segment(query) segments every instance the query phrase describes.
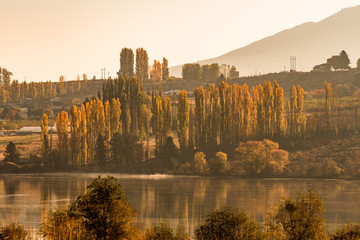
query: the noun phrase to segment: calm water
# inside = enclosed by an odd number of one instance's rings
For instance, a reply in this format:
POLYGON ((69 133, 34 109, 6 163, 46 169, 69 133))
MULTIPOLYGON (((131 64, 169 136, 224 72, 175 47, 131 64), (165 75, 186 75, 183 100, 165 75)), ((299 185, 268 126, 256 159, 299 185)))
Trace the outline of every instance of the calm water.
MULTIPOLYGON (((175 228, 179 225, 191 234, 200 220, 209 210, 227 204, 243 209, 258 221, 263 223, 267 212, 284 196, 311 188, 317 191, 323 199, 326 211, 325 215, 328 229, 333 230, 340 224, 351 222, 360 223, 360 181, 297 179, 236 179, 170 176, 167 175, 112 175, 118 178, 126 193, 133 208, 138 210, 138 221, 145 227, 151 224, 166 223, 175 228)), ((77 198, 79 194, 83 193, 87 186, 98 174, 33 174, 31 175, 0 175, 0 226, 11 221, 17 221, 26 225, 38 228, 43 213, 53 208, 64 208, 77 198)))

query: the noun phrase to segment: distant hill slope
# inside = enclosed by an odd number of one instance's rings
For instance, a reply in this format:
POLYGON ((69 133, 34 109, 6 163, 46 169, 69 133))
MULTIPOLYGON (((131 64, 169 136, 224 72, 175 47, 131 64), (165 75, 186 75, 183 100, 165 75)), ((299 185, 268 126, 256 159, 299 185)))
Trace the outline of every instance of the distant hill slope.
MULTIPOLYGON (((339 54, 341 50, 345 50, 349 55, 353 67, 360 55, 360 6, 347 8, 317 23, 309 22, 280 32, 272 36, 260 40, 238 49, 232 51, 218 57, 198 62, 202 64, 214 63, 234 65, 238 68, 241 76, 246 76, 254 74, 254 72, 261 73, 278 72, 284 70, 284 65, 288 71, 289 69, 290 56, 297 56, 297 70, 303 71, 307 71, 311 70, 313 66, 324 62, 332 55, 339 54)), ((170 68, 170 74, 176 76, 181 76, 181 66, 175 66, 170 68)))

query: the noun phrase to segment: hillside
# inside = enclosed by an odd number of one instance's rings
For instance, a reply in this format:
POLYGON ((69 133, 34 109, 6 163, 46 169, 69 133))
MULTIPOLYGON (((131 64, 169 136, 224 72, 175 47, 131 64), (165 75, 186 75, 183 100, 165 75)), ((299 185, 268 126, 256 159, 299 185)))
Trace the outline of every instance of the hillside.
MULTIPOLYGON (((337 54, 344 49, 349 55, 352 64, 354 65, 360 56, 360 49, 358 44, 360 41, 360 28, 357 26, 360 21, 360 6, 350 8, 346 8, 331 16, 317 23, 312 22, 308 22, 290 29, 285 30, 273 35, 250 44, 246 46, 232 51, 218 57, 201 61, 198 63, 205 64, 216 63, 234 65, 238 68, 241 76, 246 76, 253 75, 255 72, 260 73, 279 72, 284 70, 284 66, 289 71, 289 61, 290 56, 296 56, 297 60, 297 70, 303 71, 307 71, 311 70, 313 66, 324 62, 331 56, 337 54)), ((181 66, 173 66, 170 70, 171 75, 177 76, 181 76, 181 66)))
MULTIPOLYGON (((260 84, 263 84, 264 80, 273 82, 275 79, 284 90, 285 96, 288 96, 288 91, 292 85, 300 85, 306 91, 317 89, 323 89, 325 80, 330 83, 335 87, 339 84, 347 84, 350 88, 355 89, 354 80, 356 71, 352 69, 348 71, 328 72, 288 72, 272 73, 259 76, 244 77, 228 80, 228 84, 238 83, 242 86, 245 82, 250 87, 260 84)), ((193 91, 197 87, 201 85, 207 88, 209 83, 205 83, 201 81, 185 81, 179 78, 175 79, 170 79, 162 83, 162 91, 164 92, 172 90, 179 90, 184 89, 188 91, 193 91)), ((152 90, 158 88, 159 82, 148 81, 144 83, 145 90, 152 90)))

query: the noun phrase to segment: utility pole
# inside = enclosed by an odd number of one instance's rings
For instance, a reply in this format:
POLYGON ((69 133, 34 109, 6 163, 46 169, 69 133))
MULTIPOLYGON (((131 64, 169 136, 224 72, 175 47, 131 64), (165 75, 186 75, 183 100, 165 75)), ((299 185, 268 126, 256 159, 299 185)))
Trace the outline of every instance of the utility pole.
POLYGON ((106 76, 106 68, 105 67, 100 69, 101 71, 101 79, 104 80, 106 76))
POLYGON ((296 56, 290 56, 290 72, 296 72, 296 56))

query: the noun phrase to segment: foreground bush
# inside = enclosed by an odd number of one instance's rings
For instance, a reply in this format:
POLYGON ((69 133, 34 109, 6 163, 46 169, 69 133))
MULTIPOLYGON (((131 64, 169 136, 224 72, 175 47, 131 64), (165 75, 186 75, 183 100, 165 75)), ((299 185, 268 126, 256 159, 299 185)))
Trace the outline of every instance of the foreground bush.
POLYGON ((6 239, 13 240, 28 240, 32 239, 31 235, 26 231, 22 225, 17 225, 19 224, 12 223, 12 224, 1 228, 0 231, 0 239, 3 240, 8 240, 6 239))
POLYGON ((115 178, 111 177, 101 178, 100 176, 88 186, 87 192, 79 196, 75 202, 70 207, 69 211, 56 211, 49 214, 50 215, 43 224, 42 231, 42 235, 49 239, 112 239, 133 239, 137 237, 139 232, 138 228, 134 226, 134 220, 136 216, 136 211, 130 207, 124 192, 119 184, 116 184, 115 178))
POLYGON ((168 226, 164 224, 161 224, 157 226, 152 226, 147 229, 145 235, 144 240, 187 240, 191 238, 186 234, 182 233, 180 229, 177 230, 176 234, 174 234, 173 230, 168 226))
POLYGON ((80 219, 73 218, 69 216, 68 212, 63 210, 56 210, 54 211, 50 211, 42 224, 40 232, 45 239, 57 240, 64 239, 74 239, 78 240, 85 239, 86 233, 85 229, 80 219))
POLYGON ((334 233, 331 239, 334 240, 356 240, 360 239, 360 225, 351 224, 347 224, 347 225, 340 226, 336 231, 335 235, 334 233))
POLYGON ((217 239, 228 240, 242 239, 251 240, 262 239, 262 234, 260 225, 250 218, 244 212, 232 207, 223 207, 219 209, 215 209, 208 214, 203 221, 203 222, 195 231, 195 238, 200 240, 219 240, 217 239))
POLYGON ((321 198, 312 190, 308 190, 307 192, 301 193, 297 193, 294 198, 288 197, 283 198, 280 204, 269 215, 268 221, 266 225, 267 229, 265 233, 268 236, 272 237, 267 239, 286 239, 290 240, 317 239, 329 239, 325 227, 325 219, 323 215, 324 210, 321 198))

